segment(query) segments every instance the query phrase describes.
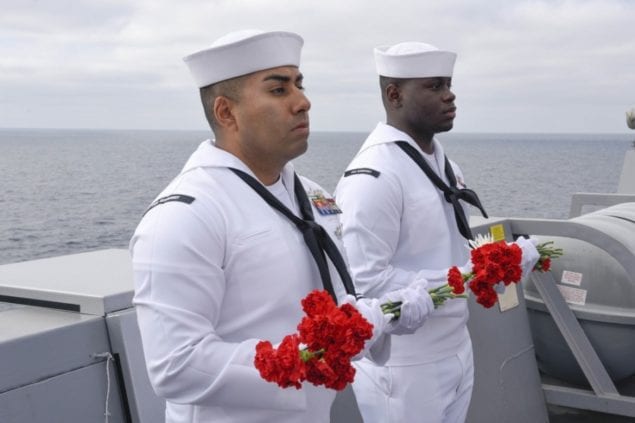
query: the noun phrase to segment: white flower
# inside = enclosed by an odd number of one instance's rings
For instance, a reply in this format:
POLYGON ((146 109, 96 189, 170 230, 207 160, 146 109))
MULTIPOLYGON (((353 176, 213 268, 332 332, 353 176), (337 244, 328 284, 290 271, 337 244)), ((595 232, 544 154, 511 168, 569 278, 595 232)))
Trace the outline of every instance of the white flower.
POLYGON ((492 243, 494 240, 490 233, 485 235, 481 234, 477 234, 474 240, 468 240, 468 241, 470 248, 475 249, 480 247, 486 244, 492 243))
POLYGON ((632 108, 632 109, 626 112, 626 120, 627 124, 630 129, 635 129, 635 108, 632 108))

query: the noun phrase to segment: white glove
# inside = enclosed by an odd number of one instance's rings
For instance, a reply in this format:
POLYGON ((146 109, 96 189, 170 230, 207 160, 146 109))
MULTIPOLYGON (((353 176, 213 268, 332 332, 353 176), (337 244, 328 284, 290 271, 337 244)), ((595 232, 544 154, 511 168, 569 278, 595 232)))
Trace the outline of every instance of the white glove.
POLYGON ((522 250, 521 266, 522 270, 522 278, 524 278, 531 272, 538 261, 540 256, 536 248, 538 242, 536 238, 530 237, 529 239, 519 236, 515 242, 522 250))
POLYGON ((398 335, 414 333, 424 322, 434 309, 434 304, 427 290, 428 282, 424 279, 411 283, 408 287, 389 292, 380 298, 380 303, 383 304, 389 302, 393 303, 397 302, 401 302, 400 314, 399 318, 391 321, 385 329, 387 333, 398 335))

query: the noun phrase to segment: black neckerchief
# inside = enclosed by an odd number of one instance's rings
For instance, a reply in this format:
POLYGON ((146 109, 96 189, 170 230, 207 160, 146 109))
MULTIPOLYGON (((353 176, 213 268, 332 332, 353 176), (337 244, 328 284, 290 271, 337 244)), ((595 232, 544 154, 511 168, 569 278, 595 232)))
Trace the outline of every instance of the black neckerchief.
POLYGON ((345 263, 337 247, 323 227, 315 222, 310 202, 298 177, 294 173, 294 192, 299 204, 302 218, 297 216, 277 199, 268 189, 252 176, 240 170, 229 167, 232 171, 253 189, 272 207, 289 219, 301 232, 318 268, 324 288, 332 297, 337 304, 337 300, 326 260, 325 253, 334 265, 342 281, 347 293, 357 297, 353 284, 345 263))
POLYGON ((451 186, 449 186, 433 171, 420 153, 412 145, 405 141, 397 141, 396 143, 407 155, 411 157, 422 170, 434 185, 443 192, 446 201, 452 204, 458 228, 461 234, 467 239, 474 239, 467 218, 459 200, 463 200, 479 209, 484 217, 488 217, 477 195, 473 190, 465 188, 461 189, 457 188, 457 181, 447 156, 445 156, 445 173, 451 186))

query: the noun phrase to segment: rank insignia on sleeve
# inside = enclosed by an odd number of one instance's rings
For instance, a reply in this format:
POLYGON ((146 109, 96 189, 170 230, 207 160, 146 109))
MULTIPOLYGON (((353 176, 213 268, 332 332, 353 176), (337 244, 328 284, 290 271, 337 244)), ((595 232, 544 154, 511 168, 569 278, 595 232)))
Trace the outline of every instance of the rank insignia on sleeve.
POLYGON ((334 198, 326 198, 321 191, 317 191, 308 194, 310 200, 314 206, 318 211, 320 215, 330 215, 342 213, 342 212, 335 202, 334 198))
POLYGON ((355 168, 357 169, 352 169, 345 171, 344 176, 345 177, 351 176, 354 175, 363 174, 372 176, 376 178, 379 177, 380 173, 379 171, 369 168, 355 168))
POLYGON ((169 202, 174 202, 172 201, 181 202, 186 204, 190 204, 196 199, 193 197, 188 195, 178 194, 173 194, 158 199, 153 202, 146 210, 143 215, 147 213, 152 209, 157 206, 169 202))

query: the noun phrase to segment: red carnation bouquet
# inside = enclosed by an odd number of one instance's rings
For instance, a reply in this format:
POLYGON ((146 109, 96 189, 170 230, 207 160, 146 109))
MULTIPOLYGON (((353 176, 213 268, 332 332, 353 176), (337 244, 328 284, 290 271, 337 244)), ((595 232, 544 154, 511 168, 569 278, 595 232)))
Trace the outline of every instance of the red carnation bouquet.
MULTIPOLYGON (((514 243, 509 244, 504 241, 493 242, 490 237, 479 235, 475 241, 469 241, 472 247, 471 254, 472 271, 468 273, 462 273, 456 265, 448 270, 448 283, 430 291, 435 307, 442 304, 448 299, 460 297, 465 297, 464 293, 466 284, 475 296, 477 302, 487 308, 492 307, 498 301, 497 292, 503 292, 504 287, 512 283, 518 283, 522 276, 521 260, 522 256, 522 251, 518 245, 514 243)), ((562 249, 553 247, 553 240, 536 246, 540 258, 532 270, 544 272, 549 271, 551 264, 551 259, 563 255, 562 249)))
POLYGON ((344 304, 338 307, 327 292, 315 290, 301 301, 303 310, 306 314, 297 327, 298 333, 285 336, 277 349, 268 341, 260 341, 256 346, 255 366, 259 371, 262 378, 268 381, 277 383, 282 388, 293 386, 297 389, 301 389, 301 383, 306 380, 317 386, 323 385, 327 388, 341 390, 354 380, 355 370, 351 365, 351 359, 363 349, 365 342, 372 337, 373 326, 351 304, 344 304))

